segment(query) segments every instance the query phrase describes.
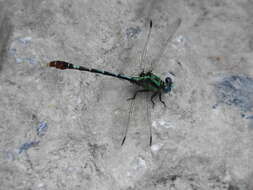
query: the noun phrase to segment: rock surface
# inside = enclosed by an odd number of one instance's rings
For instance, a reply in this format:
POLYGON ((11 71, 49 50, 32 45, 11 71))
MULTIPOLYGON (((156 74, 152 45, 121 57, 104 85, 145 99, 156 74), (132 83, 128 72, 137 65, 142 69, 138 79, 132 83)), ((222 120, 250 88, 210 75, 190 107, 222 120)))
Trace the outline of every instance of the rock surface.
POLYGON ((253 28, 252 23, 253 11, 253 2, 248 0, 114 0, 44 0, 22 0, 18 1, 0 0, 0 167, 0 190, 25 190, 29 189, 44 190, 84 189, 133 190, 169 189, 186 190, 253 190, 253 53, 253 28), (172 76, 175 86, 170 95, 162 95, 167 107, 166 109, 158 100, 153 110, 150 103, 146 104, 146 95, 140 95, 135 100, 130 120, 128 133, 125 144, 121 146, 124 130, 127 125, 130 102, 125 100, 133 95, 136 88, 127 82, 108 77, 85 72, 62 70, 46 67, 46 63, 53 60, 64 60, 75 64, 133 76, 139 75, 143 68, 150 69, 162 78, 172 76), (151 18, 153 25, 144 65, 140 65, 140 59, 148 32, 148 23, 151 18), (149 126, 153 129, 153 145, 149 147, 149 126), (176 29, 174 22, 181 20, 180 26, 176 29))

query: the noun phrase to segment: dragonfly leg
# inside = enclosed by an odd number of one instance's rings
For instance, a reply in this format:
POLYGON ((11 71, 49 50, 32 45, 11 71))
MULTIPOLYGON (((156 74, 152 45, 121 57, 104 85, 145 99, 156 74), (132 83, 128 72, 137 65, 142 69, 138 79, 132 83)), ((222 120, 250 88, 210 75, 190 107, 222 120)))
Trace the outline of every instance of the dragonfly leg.
POLYGON ((166 107, 166 105, 164 101, 163 101, 161 95, 163 94, 159 93, 159 99, 161 103, 163 103, 164 107, 166 107))
POLYGON ((138 90, 135 92, 133 97, 126 99, 129 101, 130 100, 134 100, 135 99, 137 94, 140 92, 148 92, 150 90, 141 89, 143 90, 138 90))
POLYGON ((153 98, 155 98, 158 94, 158 92, 155 92, 151 97, 151 101, 153 105, 153 109, 154 108, 155 104, 153 100, 153 98))

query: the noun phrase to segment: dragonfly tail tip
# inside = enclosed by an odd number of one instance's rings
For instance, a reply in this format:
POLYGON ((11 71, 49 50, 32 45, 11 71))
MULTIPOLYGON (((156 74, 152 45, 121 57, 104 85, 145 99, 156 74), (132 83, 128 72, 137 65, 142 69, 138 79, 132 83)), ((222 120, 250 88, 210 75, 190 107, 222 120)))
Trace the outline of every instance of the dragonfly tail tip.
POLYGON ((126 136, 125 136, 122 141, 121 145, 122 147, 125 141, 126 137, 126 136))

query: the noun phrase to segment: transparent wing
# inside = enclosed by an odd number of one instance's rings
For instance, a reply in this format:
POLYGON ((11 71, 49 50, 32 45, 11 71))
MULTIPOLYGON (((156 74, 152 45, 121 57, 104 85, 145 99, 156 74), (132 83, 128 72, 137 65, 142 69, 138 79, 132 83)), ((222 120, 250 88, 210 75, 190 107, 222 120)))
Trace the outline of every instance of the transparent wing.
POLYGON ((150 39, 152 27, 152 20, 148 21, 150 22, 149 25, 149 29, 147 37, 145 42, 144 47, 142 51, 142 53, 140 59, 140 70, 144 72, 146 72, 146 64, 144 64, 145 59, 147 55, 147 49, 150 39))
MULTIPOLYGON (((150 94, 146 93, 146 110, 147 124, 149 131, 149 145, 152 146, 152 131, 151 114, 149 104, 149 95, 150 94)), ((123 137, 121 145, 122 146, 125 142, 127 135, 130 123, 131 117, 132 117, 133 109, 135 101, 135 99, 131 99, 133 100, 129 100, 131 101, 128 115, 127 126, 126 125, 125 130, 123 134, 123 137)))
POLYGON ((135 99, 131 99, 133 100, 129 100, 131 101, 128 115, 127 126, 126 125, 125 130, 123 134, 123 139, 121 145, 121 147, 124 143, 126 139, 130 123, 130 122, 132 115, 134 105, 135 99))
POLYGON ((151 118, 151 114, 149 106, 149 95, 147 92, 146 97, 146 109, 147 119, 149 131, 149 145, 152 146, 152 127, 151 118))
MULTIPOLYGON (((152 25, 152 21, 150 19, 149 24, 149 29, 147 37, 145 41, 144 47, 142 51, 142 53, 140 59, 140 69, 141 71, 145 71, 146 69, 144 62, 147 55, 147 49, 149 42, 151 34, 152 25)), ((131 101, 128 115, 127 126, 126 125, 125 130, 123 134, 123 139, 121 145, 123 145, 126 139, 130 123, 131 117, 132 117, 133 109, 135 103, 135 99, 131 99, 133 100, 129 100, 131 101)), ((150 143, 152 143, 152 134, 150 138, 150 143)), ((150 133, 151 135, 151 130, 150 133)))
MULTIPOLYGON (((142 53, 140 59, 140 70, 145 72, 146 68, 144 63, 147 53, 147 49, 151 34, 152 25, 152 21, 150 19, 149 28, 148 34, 147 36, 142 53)), ((125 142, 127 135, 130 123, 131 117, 132 117, 133 109, 135 103, 135 99, 131 99, 133 100, 129 100, 131 101, 128 115, 127 126, 126 125, 125 130, 123 134, 123 139, 121 145, 122 146, 125 142)), ((150 144, 152 144, 152 136, 151 127, 149 128, 150 130, 150 144)), ((148 114, 148 111, 147 112, 148 114)))
MULTIPOLYGON (((160 46, 159 49, 160 49, 159 51, 151 62, 151 70, 153 70, 156 63, 158 65, 160 61, 160 60, 163 55, 165 51, 167 46, 180 26, 182 21, 179 17, 178 19, 175 20, 175 21, 168 25, 167 29, 165 33, 168 34, 168 37, 163 37, 159 40, 155 40, 160 43, 159 46, 160 46)), ((156 48, 158 47, 153 47, 156 48)), ((154 51, 156 51, 155 49, 154 51)))
POLYGON ((173 37, 179 27, 180 27, 182 20, 179 18, 175 20, 175 21, 168 25, 166 32, 163 33, 168 34, 168 36, 166 37, 162 37, 158 40, 154 35, 154 40, 159 43, 159 47, 151 47, 154 48, 154 52, 156 52, 158 48, 159 49, 154 58, 151 62, 150 65, 146 64, 145 63, 147 55, 147 52, 150 41, 151 33, 153 25, 152 20, 149 21, 149 29, 147 37, 145 41, 145 42, 140 59, 140 70, 146 72, 148 69, 148 71, 152 71, 154 69, 154 65, 159 63, 161 58, 162 57, 167 46, 173 37))

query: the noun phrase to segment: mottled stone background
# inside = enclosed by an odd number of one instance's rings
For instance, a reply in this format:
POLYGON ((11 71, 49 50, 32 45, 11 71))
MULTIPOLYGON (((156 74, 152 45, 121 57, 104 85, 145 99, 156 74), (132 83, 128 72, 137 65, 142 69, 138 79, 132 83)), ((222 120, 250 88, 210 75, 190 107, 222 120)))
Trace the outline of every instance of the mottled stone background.
POLYGON ((53 0, 21 0, 17 1, 0 0, 0 190, 9 190, 151 190, 155 189, 162 190, 253 190, 253 24, 253 0, 53 0), (140 58, 147 34, 149 18, 153 20, 153 27, 145 61, 146 69, 152 64, 154 73, 164 78, 172 72, 175 85, 171 95, 165 94, 163 98, 167 105, 166 109, 158 101, 154 109, 146 101, 144 93, 135 100, 127 138, 125 144, 121 146, 124 130, 127 125, 130 102, 125 100, 134 94, 135 88, 130 83, 109 77, 78 71, 63 71, 46 67, 46 63, 53 60, 65 60, 76 64, 133 76, 141 72, 140 58), (153 132, 153 146, 149 147, 149 125, 153 132), (182 21, 176 30, 173 24, 178 19, 182 21))

